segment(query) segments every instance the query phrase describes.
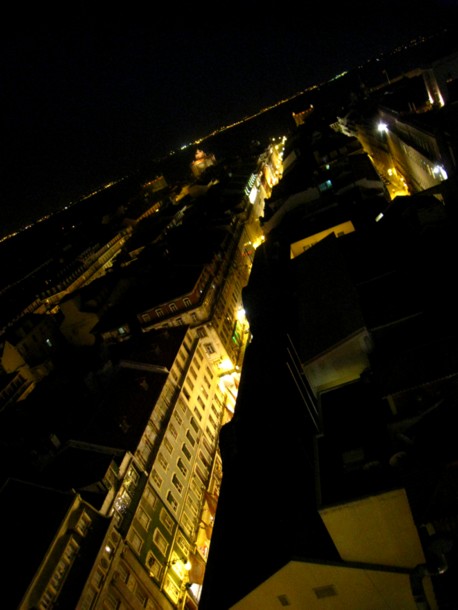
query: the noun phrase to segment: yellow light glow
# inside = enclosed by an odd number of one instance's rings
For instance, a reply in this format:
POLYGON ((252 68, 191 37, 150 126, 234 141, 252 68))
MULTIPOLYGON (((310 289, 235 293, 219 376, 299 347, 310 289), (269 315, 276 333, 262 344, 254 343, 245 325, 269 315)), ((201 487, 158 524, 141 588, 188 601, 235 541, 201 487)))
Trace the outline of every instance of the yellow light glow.
POLYGON ((261 236, 261 237, 257 239, 257 240, 253 242, 253 248, 255 249, 259 247, 265 240, 265 236, 261 236))
POLYGON ((228 371, 232 369, 233 367, 233 365, 230 359, 229 358, 225 358, 218 364, 218 368, 222 370, 223 371, 228 371))
POLYGON ((251 204, 253 204, 255 203, 258 192, 258 189, 255 187, 253 187, 249 195, 249 200, 251 204))

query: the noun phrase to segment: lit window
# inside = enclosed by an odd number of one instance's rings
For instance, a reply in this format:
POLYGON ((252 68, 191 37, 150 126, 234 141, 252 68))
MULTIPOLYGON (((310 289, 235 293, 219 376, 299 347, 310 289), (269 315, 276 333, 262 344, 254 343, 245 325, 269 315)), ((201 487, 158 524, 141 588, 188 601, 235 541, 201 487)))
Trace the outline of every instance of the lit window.
POLYGON ((166 528, 169 533, 172 533, 174 526, 175 522, 174 521, 170 516, 168 512, 163 508, 161 508, 160 515, 160 520, 161 522, 166 528))
POLYGON ((149 573, 150 577, 155 578, 153 579, 159 580, 161 576, 162 570, 162 565, 158 558, 154 554, 152 551, 149 551, 146 560, 146 564, 149 569, 149 573))
POLYGON ((156 528, 153 535, 153 541, 154 543, 164 556, 166 554, 168 546, 168 541, 158 528, 156 528))
POLYGON ((177 501, 171 492, 169 491, 167 495, 167 500, 171 506, 174 511, 176 511, 178 507, 178 503, 177 501))
POLYGON ((133 530, 129 533, 129 535, 128 540, 132 549, 138 553, 140 552, 143 544, 143 537, 141 536, 133 530))
POLYGON ((173 483, 176 488, 180 494, 182 494, 181 493, 183 489, 183 485, 176 475, 174 473, 172 480, 173 483))
POLYGON ((146 529, 148 528, 150 522, 150 518, 146 512, 140 507, 137 512, 136 516, 138 520, 142 527, 146 529))
POLYGON ((146 504, 150 507, 154 507, 157 501, 157 499, 152 488, 151 487, 147 485, 143 493, 142 500, 146 502, 146 504))
POLYGON ((207 335, 206 331, 204 327, 201 327, 197 329, 197 333, 198 337, 203 338, 205 338, 207 335))
POLYGON ((167 470, 168 466, 168 462, 164 457, 162 453, 159 453, 158 456, 158 460, 160 464, 164 469, 165 470, 167 470))
POLYGON ((188 475, 187 474, 187 469, 180 457, 177 462, 178 467, 184 476, 188 475))
POLYGON ((185 456, 186 456, 188 460, 191 460, 191 454, 186 444, 183 444, 182 447, 182 451, 185 456))
POLYGON ((167 437, 164 437, 164 445, 169 453, 171 454, 173 451, 173 447, 171 443, 167 437))
POLYGON ((83 536, 87 535, 89 528, 91 524, 91 519, 87 513, 83 512, 78 521, 75 529, 83 536))
POLYGON ((193 447, 196 443, 196 441, 195 439, 192 435, 189 430, 186 432, 186 436, 187 438, 190 442, 193 447))
POLYGON ((204 346, 207 353, 208 354, 210 355, 215 353, 215 350, 212 344, 210 343, 206 343, 204 346))

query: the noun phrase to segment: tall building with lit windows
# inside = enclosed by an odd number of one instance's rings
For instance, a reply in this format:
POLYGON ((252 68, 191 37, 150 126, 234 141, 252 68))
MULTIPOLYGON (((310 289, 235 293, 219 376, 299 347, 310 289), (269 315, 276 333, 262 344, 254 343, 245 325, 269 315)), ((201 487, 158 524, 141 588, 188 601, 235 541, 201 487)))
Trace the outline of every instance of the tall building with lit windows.
MULTIPOLYGON (((32 555, 16 552, 29 544, 31 529, 17 530, 5 579, 14 582, 14 574, 20 572, 23 588, 11 588, 11 608, 48 610, 58 605, 83 610, 115 609, 196 610, 199 603, 222 478, 222 462, 218 444, 220 427, 231 420, 235 408, 246 344, 250 339, 250 329, 243 310, 242 292, 248 280, 256 247, 262 242, 259 221, 266 192, 262 185, 266 162, 253 160, 234 174, 234 178, 212 191, 209 197, 186 205, 167 226, 167 234, 177 236, 164 241, 162 252, 173 262, 146 287, 136 288, 134 265, 121 272, 121 282, 113 272, 65 300, 66 335, 83 355, 88 346, 100 344, 100 352, 85 374, 82 386, 76 387, 72 376, 53 387, 51 375, 38 386, 21 409, 36 421, 37 454, 23 459, 35 469, 31 481, 15 483, 14 475, 23 473, 21 462, 10 471, 6 464, 1 473, 8 477, 0 491, 0 510, 5 528, 14 520, 15 505, 25 514, 33 504, 35 521, 43 524, 32 555), (202 226, 200 213, 213 205, 210 224, 217 225, 216 230, 202 226), (58 499, 63 510, 49 510, 58 499), (126 297, 117 303, 116 294, 126 297)), ((13 424, 21 427, 22 410, 11 412, 13 424)))
MULTIPOLYGON (((101 564, 94 564, 81 598, 81 607, 100 608, 114 607, 181 608, 196 608, 211 536, 214 505, 217 501, 221 476, 221 462, 217 447, 218 430, 222 423, 230 418, 233 402, 209 356, 210 344, 188 328, 184 326, 150 332, 140 348, 119 361, 119 377, 107 399, 107 408, 119 414, 115 421, 123 420, 118 435, 126 440, 137 429, 135 441, 130 447, 131 460, 108 511, 114 528, 121 536, 121 542, 110 558, 108 568, 99 587, 101 564), (92 600, 96 592, 96 603, 85 605, 85 600, 92 600)), ((107 441, 115 435, 117 431, 109 429, 107 441)), ((102 428, 106 414, 99 420, 102 428)))
MULTIPOLYGON (((28 572, 27 567, 32 558, 14 554, 10 570, 22 570, 23 579, 30 577, 26 594, 16 589, 15 608, 29 608, 32 599, 35 608, 53 608, 57 601, 65 599, 68 608, 197 608, 221 479, 221 459, 216 446, 220 425, 230 419, 234 406, 233 389, 215 363, 222 357, 209 338, 202 338, 190 327, 180 326, 152 331, 138 340, 123 343, 112 360, 112 369, 104 391, 104 399, 87 419, 77 438, 69 440, 54 438, 55 456, 41 471, 40 479, 47 482, 49 501, 36 509, 35 516, 50 509, 56 496, 67 502, 65 511, 44 517, 43 524, 52 521, 40 534, 41 560, 35 556, 28 572), (67 484, 78 488, 58 493, 50 490, 64 468, 67 484), (82 505, 86 505, 86 527, 75 528, 75 524, 82 505), (74 539, 74 552, 68 554, 65 540, 74 539), (83 477, 86 465, 89 472, 83 477)), ((24 509, 44 486, 29 485, 19 491, 9 483, 2 489, 1 498, 8 498, 9 512, 16 499, 24 509)), ((30 531, 26 528, 18 533, 15 543, 25 544, 30 531)))

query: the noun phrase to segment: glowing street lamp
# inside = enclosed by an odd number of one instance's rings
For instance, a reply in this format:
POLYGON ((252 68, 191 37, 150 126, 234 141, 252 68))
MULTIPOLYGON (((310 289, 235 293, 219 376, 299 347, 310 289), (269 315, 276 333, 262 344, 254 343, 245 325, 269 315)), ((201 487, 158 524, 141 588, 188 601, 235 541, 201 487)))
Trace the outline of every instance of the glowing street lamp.
POLYGON ((435 176, 442 180, 446 180, 448 177, 447 173, 444 167, 438 164, 433 169, 434 176, 435 176))

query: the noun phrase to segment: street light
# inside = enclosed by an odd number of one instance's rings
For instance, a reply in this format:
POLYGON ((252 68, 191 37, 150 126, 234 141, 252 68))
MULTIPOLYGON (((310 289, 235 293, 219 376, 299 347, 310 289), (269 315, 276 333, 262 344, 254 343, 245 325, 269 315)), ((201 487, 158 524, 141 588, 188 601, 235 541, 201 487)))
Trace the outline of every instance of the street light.
POLYGON ((445 169, 442 165, 438 164, 434 166, 433 171, 434 176, 438 177, 442 180, 446 180, 448 177, 447 173, 445 169))

